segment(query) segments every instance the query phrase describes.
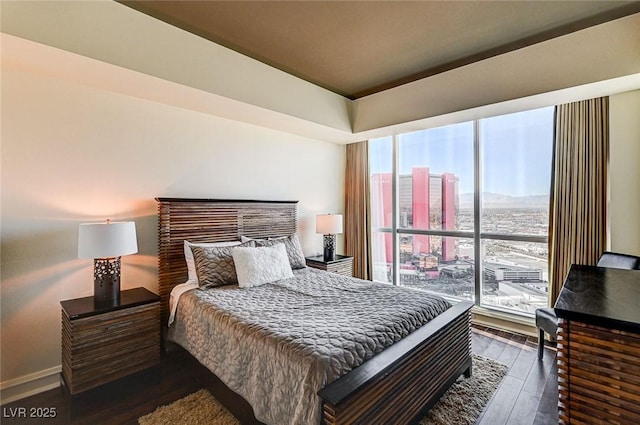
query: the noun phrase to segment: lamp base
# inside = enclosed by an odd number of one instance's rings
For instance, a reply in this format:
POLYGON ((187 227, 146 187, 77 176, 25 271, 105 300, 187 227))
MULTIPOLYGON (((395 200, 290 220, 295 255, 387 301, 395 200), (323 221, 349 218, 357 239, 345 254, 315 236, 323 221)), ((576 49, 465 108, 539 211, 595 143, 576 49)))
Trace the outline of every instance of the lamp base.
POLYGON ((110 303, 117 304, 120 300, 120 285, 121 263, 121 257, 114 257, 116 258, 94 259, 94 300, 99 303, 110 303))
POLYGON ((329 234, 323 236, 324 248, 323 256, 323 260, 326 262, 335 260, 335 243, 336 239, 335 235, 329 234))

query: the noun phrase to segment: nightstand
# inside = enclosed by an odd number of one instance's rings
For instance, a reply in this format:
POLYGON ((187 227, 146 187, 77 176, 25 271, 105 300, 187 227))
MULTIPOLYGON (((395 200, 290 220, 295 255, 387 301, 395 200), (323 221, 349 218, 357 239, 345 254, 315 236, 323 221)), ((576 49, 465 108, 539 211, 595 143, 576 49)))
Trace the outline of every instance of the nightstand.
POLYGON ((323 255, 317 255, 319 256, 306 257, 306 265, 310 267, 352 277, 353 275, 353 257, 340 255, 335 255, 336 259, 332 261, 324 261, 323 255))
POLYGON ((70 394, 74 395, 150 367, 160 365, 160 297, 144 288, 137 288, 121 291, 120 301, 103 303, 94 301, 94 296, 61 301, 62 313, 62 384, 70 394))

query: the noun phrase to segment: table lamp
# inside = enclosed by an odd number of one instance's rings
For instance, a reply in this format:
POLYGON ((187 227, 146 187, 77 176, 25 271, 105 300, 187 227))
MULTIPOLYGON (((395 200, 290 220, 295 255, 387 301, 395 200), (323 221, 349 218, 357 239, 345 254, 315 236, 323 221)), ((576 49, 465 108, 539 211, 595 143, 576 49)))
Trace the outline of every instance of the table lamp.
POLYGON ((112 222, 108 220, 104 223, 92 223, 80 224, 78 240, 78 258, 94 258, 94 298, 96 302, 119 302, 120 294, 121 256, 138 252, 135 222, 112 222))
POLYGON ((331 261, 335 260, 335 244, 336 239, 335 235, 343 232, 343 216, 338 214, 321 214, 316 216, 316 233, 323 234, 324 250, 324 261, 331 261))

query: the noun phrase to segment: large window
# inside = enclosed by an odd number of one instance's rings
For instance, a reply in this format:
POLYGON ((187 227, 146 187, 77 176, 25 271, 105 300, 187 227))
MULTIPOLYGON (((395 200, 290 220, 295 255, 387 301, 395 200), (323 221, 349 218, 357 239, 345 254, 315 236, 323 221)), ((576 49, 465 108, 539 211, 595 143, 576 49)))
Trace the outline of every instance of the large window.
POLYGON ((374 280, 408 286, 441 294, 452 298, 473 300, 479 305, 531 314, 536 308, 547 304, 547 243, 553 126, 553 107, 534 110, 378 139, 370 141, 371 198, 374 280))

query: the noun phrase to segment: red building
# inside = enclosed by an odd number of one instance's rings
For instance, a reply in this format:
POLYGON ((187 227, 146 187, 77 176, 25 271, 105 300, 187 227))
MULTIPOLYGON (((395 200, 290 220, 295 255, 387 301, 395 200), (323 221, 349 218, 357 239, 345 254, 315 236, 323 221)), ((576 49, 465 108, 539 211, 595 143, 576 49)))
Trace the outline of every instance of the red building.
MULTIPOLYGON (((431 229, 456 230, 458 196, 457 185, 458 178, 452 173, 445 173, 441 175, 431 175, 428 167, 414 167, 410 175, 399 175, 399 227, 404 227, 418 229, 431 229)), ((392 177, 391 173, 372 174, 371 181, 372 203, 372 222, 375 227, 392 227, 392 177)), ((427 235, 413 235, 413 256, 424 254, 430 255, 436 247, 431 247, 431 238, 427 235)), ((446 262, 455 260, 456 255, 455 240, 449 237, 442 237, 441 261, 446 262)), ((375 237, 384 237, 384 253, 389 264, 392 260, 393 248, 392 236, 389 232, 375 237)))

